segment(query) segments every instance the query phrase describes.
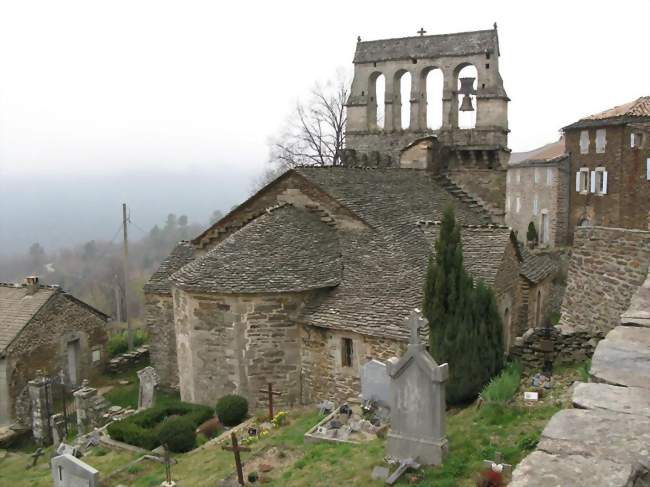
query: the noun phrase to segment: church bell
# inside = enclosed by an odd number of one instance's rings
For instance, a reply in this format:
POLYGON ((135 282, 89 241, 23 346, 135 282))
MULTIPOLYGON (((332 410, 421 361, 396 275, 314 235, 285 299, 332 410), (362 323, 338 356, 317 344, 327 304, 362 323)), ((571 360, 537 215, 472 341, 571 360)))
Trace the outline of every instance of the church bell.
POLYGON ((463 78, 459 78, 461 85, 459 92, 459 94, 465 95, 464 96, 460 107, 460 111, 475 111, 471 100, 471 95, 477 94, 473 87, 475 78, 473 77, 465 77, 463 78))

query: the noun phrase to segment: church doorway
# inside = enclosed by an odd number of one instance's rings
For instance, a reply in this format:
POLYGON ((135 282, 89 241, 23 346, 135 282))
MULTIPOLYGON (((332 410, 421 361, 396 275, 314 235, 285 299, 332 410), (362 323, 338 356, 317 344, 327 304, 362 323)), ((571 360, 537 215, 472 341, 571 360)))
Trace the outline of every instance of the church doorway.
POLYGON ((71 386, 78 385, 79 381, 79 366, 80 344, 80 340, 78 339, 67 342, 67 356, 68 376, 71 386))

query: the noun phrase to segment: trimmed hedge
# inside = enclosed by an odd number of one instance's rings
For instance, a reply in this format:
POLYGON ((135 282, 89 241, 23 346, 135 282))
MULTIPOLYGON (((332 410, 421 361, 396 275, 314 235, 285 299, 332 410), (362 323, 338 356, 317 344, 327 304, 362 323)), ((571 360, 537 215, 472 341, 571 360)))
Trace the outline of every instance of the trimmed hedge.
POLYGON ((210 407, 185 403, 179 402, 153 407, 111 424, 107 428, 108 433, 113 439, 146 449, 151 450, 160 445, 159 433, 166 419, 171 416, 178 416, 187 420, 194 429, 208 419, 214 416, 214 412, 210 407))
POLYGON ((161 444, 167 444, 168 448, 173 452, 183 453, 192 450, 196 445, 196 435, 195 431, 196 427, 188 417, 175 417, 169 418, 163 422, 159 432, 158 438, 161 444))
POLYGON ((219 419, 224 426, 235 426, 239 424, 247 417, 248 411, 248 403, 245 397, 234 395, 227 395, 220 398, 216 405, 216 412, 219 419))

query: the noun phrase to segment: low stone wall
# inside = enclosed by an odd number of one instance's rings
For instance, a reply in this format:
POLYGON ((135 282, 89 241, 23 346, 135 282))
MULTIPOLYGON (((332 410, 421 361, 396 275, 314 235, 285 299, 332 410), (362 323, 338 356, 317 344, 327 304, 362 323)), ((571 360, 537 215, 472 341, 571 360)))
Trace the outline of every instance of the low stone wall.
MULTIPOLYGON (((571 333, 563 333, 559 327, 553 327, 550 331, 550 339, 553 343, 553 351, 551 356, 554 364, 558 365, 582 362, 592 356, 599 340, 603 338, 602 334, 592 334, 586 331, 571 333)), ((515 343, 510 352, 510 359, 517 361, 527 370, 540 370, 544 364, 545 353, 542 346, 547 331, 542 328, 528 330, 523 336, 515 339, 515 343)))
POLYGON ((144 345, 139 347, 131 352, 127 352, 117 356, 109 360, 106 366, 106 370, 108 373, 115 374, 123 372, 133 367, 133 366, 143 364, 149 361, 149 345, 144 345))

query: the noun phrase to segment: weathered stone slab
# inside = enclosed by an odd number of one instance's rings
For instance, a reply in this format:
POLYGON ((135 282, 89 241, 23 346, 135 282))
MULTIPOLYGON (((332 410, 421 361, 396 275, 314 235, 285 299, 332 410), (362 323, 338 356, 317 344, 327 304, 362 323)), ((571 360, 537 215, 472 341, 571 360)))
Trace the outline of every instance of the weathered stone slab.
POLYGON ((374 359, 363 365, 361 372, 361 395, 363 400, 373 400, 384 406, 390 406, 390 378, 388 374, 386 364, 374 359))
POLYGON ((639 288, 636 293, 632 296, 629 308, 621 316, 621 324, 631 324, 646 327, 650 327, 650 272, 645 281, 639 288))
POLYGON ((584 409, 599 410, 601 409, 621 413, 638 415, 650 417, 650 391, 641 388, 613 386, 612 385, 597 383, 578 383, 574 388, 572 399, 574 407, 584 409))
POLYGON ((100 483, 99 474, 98 470, 69 454, 65 454, 53 458, 51 461, 51 473, 54 487, 99 487, 100 483))
POLYGON ((537 449, 550 454, 561 455, 578 455, 590 457, 595 457, 600 461, 606 460, 621 464, 639 464, 650 471, 650 418, 610 412, 602 410, 590 410, 571 409, 561 411, 554 415, 542 433, 542 437, 537 449))
POLYGON ((509 487, 632 487, 636 478, 644 472, 639 472, 640 468, 634 467, 630 464, 619 464, 601 458, 587 457, 579 455, 553 455, 539 451, 535 451, 522 460, 513 473, 509 487))
POLYGON ((590 373, 595 380, 615 385, 620 385, 630 387, 639 387, 650 389, 650 328, 619 326, 613 330, 599 343, 593 356, 590 373))

